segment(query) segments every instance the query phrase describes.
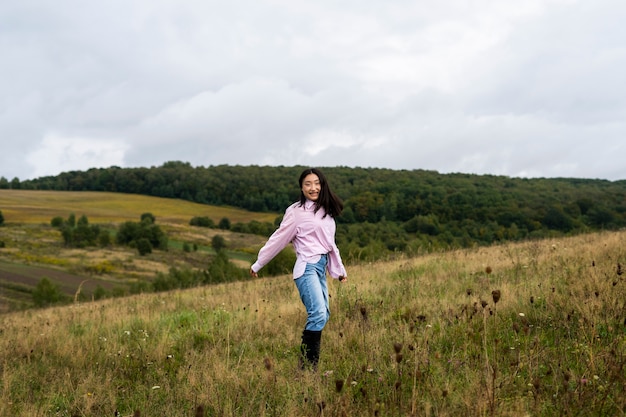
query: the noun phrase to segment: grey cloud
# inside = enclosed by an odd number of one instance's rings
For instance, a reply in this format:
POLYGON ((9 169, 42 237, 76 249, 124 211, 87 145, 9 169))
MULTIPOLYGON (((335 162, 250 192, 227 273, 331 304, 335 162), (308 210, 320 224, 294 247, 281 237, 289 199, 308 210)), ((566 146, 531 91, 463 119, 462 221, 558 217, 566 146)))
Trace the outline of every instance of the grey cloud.
POLYGON ((4 63, 0 80, 0 176, 26 178, 94 165, 151 166, 175 159, 198 165, 226 164, 347 165, 497 174, 515 176, 563 176, 626 179, 622 161, 626 96, 623 66, 626 62, 625 4, 616 0, 544 0, 470 3, 459 1, 321 2, 248 1, 219 4, 197 0, 86 3, 73 0, 55 2, 12 2, 0 6, 0 50, 4 63))

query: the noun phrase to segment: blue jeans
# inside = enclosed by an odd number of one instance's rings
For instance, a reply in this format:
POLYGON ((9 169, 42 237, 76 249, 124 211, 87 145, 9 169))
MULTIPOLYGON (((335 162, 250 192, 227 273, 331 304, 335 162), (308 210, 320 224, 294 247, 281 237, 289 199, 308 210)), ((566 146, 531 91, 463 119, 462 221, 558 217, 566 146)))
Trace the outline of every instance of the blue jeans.
POLYGON ((323 255, 316 264, 307 263, 304 274, 295 280, 301 299, 307 311, 307 321, 304 330, 321 331, 324 327, 330 316, 328 290, 326 276, 327 255, 323 255))

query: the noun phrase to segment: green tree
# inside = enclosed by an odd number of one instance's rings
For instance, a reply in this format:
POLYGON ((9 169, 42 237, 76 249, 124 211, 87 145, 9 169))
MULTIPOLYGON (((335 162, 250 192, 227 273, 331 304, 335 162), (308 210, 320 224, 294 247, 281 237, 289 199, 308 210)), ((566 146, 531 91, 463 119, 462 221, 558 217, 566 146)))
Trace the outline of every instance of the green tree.
POLYGON ((141 256, 144 256, 151 253, 152 251, 152 245, 148 239, 146 238, 141 238, 136 241, 136 247, 138 251, 141 256))
POLYGON ((65 220, 60 216, 55 216, 51 221, 51 226, 57 228, 61 228, 65 222, 65 220))
POLYGON ((208 267, 204 272, 204 283, 210 284, 226 282, 230 282, 242 279, 247 276, 248 271, 242 268, 237 267, 236 265, 229 261, 225 251, 219 251, 212 260, 208 267))
POLYGON ((217 252, 219 252, 225 248, 226 246, 226 242, 223 236, 219 235, 215 235, 212 239, 211 241, 211 245, 213 249, 217 252))
POLYGON ((108 293, 102 286, 98 284, 96 288, 93 293, 93 299, 95 300, 99 300, 103 299, 107 297, 108 293))
POLYGON ((151 213, 148 212, 146 213, 141 214, 140 219, 142 223, 144 222, 148 222, 149 224, 153 224, 157 221, 156 220, 155 216, 151 213))
POLYGON ((225 230, 229 230, 231 227, 231 223, 229 219, 227 218, 222 218, 219 223, 218 226, 220 229, 225 230))
POLYGON ((38 283, 32 294, 34 304, 38 307, 44 307, 56 304, 65 301, 68 297, 63 293, 58 285, 56 285, 46 277, 43 277, 38 283))
POLYGON ((107 247, 111 245, 112 241, 111 235, 109 231, 107 230, 101 230, 98 236, 98 243, 100 247, 107 247))
POLYGON ((215 225, 212 219, 211 219, 207 216, 203 216, 199 217, 193 217, 190 221, 190 225, 195 226, 202 227, 213 228, 216 226, 215 225))
POLYGON ((136 246, 139 239, 147 239, 151 245, 151 249, 155 248, 163 250, 167 250, 168 246, 168 237, 159 226, 151 222, 152 217, 147 216, 140 222, 127 221, 120 225, 116 238, 118 244, 136 246))

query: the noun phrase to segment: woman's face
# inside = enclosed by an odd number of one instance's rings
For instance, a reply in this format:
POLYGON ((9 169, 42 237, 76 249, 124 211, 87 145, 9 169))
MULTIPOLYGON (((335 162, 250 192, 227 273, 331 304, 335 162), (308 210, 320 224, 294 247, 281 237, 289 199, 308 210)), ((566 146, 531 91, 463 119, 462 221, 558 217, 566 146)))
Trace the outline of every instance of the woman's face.
POLYGON ((304 178, 302 182, 302 191, 305 197, 311 201, 315 201, 318 199, 321 188, 320 180, 316 174, 311 173, 304 178))

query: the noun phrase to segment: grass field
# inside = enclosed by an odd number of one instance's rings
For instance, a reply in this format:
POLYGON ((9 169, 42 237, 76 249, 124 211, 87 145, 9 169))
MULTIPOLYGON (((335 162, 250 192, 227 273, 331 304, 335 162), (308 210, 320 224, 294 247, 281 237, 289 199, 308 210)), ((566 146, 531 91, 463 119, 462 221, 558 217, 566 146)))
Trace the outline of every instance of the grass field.
POLYGON ((132 281, 150 279, 158 272, 167 272, 170 267, 185 267, 200 268, 205 267, 212 251, 211 240, 218 233, 226 239, 232 261, 243 267, 249 265, 255 249, 264 241, 264 237, 245 234, 238 234, 223 230, 194 227, 189 226, 190 218, 207 216, 217 224, 223 218, 228 218, 232 224, 239 222, 247 223, 253 220, 274 223, 277 213, 254 213, 234 208, 210 206, 178 200, 119 193, 38 191, 28 190, 0 190, 0 207, 6 223, 0 227, 0 242, 4 242, 4 248, 0 248, 0 312, 27 307, 31 304, 29 293, 39 280, 45 277, 59 285, 66 294, 73 296, 81 284, 83 293, 89 295, 98 285, 108 290, 117 288, 122 292, 132 281), (78 217, 86 215, 91 223, 113 231, 124 221, 139 221, 141 214, 151 212, 156 218, 157 224, 168 234, 171 249, 166 252, 156 251, 149 255, 140 257, 134 249, 119 247, 74 249, 64 246, 60 232, 49 224, 57 216, 66 218, 73 213, 78 217), (197 246, 198 252, 184 253, 182 249, 184 243, 197 246))
POLYGON ((232 223, 241 222, 247 223, 252 220, 263 222, 273 222, 278 214, 272 213, 254 213, 234 208, 204 205, 182 200, 170 199, 131 194, 100 192, 37 191, 29 190, 0 190, 0 210, 4 213, 5 223, 42 223, 49 224, 51 219, 56 216, 66 217, 71 213, 75 213, 77 217, 83 214, 87 215, 92 223, 118 223, 129 220, 137 220, 144 212, 151 212, 160 224, 178 224, 187 225, 192 217, 199 216, 207 216, 213 219, 217 225, 221 218, 226 217, 230 219, 232 223))
POLYGON ((618 416, 626 414, 626 285, 623 270, 626 260, 626 232, 605 233, 424 255, 416 258, 349 266, 347 284, 330 283, 332 317, 324 332, 320 368, 315 372, 298 370, 298 343, 305 315, 291 278, 286 276, 149 295, 0 315, 0 416, 114 416, 180 416, 618 416))

